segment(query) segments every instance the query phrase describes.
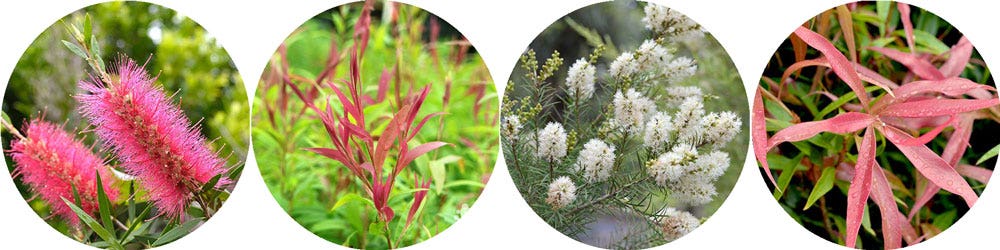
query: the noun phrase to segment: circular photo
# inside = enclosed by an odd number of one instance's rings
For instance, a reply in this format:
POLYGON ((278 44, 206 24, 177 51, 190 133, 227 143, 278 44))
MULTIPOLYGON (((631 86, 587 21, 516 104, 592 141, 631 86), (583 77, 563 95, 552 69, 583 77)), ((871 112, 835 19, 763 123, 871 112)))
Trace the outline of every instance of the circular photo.
POLYGON ((735 184, 748 147, 748 105, 740 76, 723 47, 697 23, 686 16, 665 6, 635 1, 613 1, 586 6, 560 18, 539 34, 522 55, 510 77, 503 99, 501 127, 504 155, 511 176, 522 197, 541 219, 563 234, 588 245, 604 248, 650 248, 674 241, 693 231, 719 208, 735 184))
POLYGON ((872 249, 910 246, 933 237, 950 227, 974 205, 993 172, 1000 141, 992 132, 1000 129, 1000 108, 991 73, 980 55, 962 33, 931 12, 903 3, 880 1, 851 3, 827 10, 798 27, 778 48, 761 77, 752 112, 754 154, 776 200, 795 221, 819 237, 847 247, 872 249))
POLYGON ((215 215, 229 196, 240 175, 249 143, 249 113, 248 100, 238 72, 226 52, 207 31, 192 20, 166 7, 142 2, 110 2, 90 6, 69 14, 42 32, 24 53, 16 65, 3 98, 3 146, 6 165, 18 189, 32 210, 57 231, 79 242, 99 248, 138 249, 162 246, 190 233, 215 215))
POLYGON ((332 243, 355 248, 398 248, 417 244, 444 231, 461 218, 476 200, 490 178, 498 150, 498 97, 487 68, 475 49, 455 28, 440 18, 415 6, 387 1, 367 1, 343 5, 318 14, 299 27, 278 47, 261 77, 254 102, 252 123, 254 150, 262 176, 274 199, 299 224, 314 234, 332 243))

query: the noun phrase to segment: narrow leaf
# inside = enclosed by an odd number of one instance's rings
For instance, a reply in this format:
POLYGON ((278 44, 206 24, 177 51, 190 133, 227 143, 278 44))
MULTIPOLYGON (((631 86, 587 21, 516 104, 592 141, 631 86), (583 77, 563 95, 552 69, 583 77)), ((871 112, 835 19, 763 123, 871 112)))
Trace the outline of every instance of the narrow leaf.
POLYGON ((985 184, 988 183, 990 178, 994 171, 988 169, 976 166, 965 164, 960 164, 956 167, 956 171, 963 176, 968 177, 985 184))
POLYGON ((65 204, 76 214, 78 218, 92 230, 103 240, 113 244, 119 248, 122 248, 119 246, 117 246, 117 241, 114 240, 114 236, 108 231, 96 220, 84 211, 79 207, 68 200, 62 198, 65 204))
POLYGON ((902 247, 902 230, 909 227, 902 215, 899 211, 886 176, 881 167, 876 164, 872 171, 872 183, 871 198, 879 208, 881 215, 881 228, 883 235, 884 249, 894 249, 902 247))
POLYGON ((846 5, 841 5, 836 7, 837 15, 838 19, 845 43, 848 49, 851 62, 857 63, 857 56, 855 40, 854 34, 852 14, 846 5))
POLYGON ((939 125, 930 131, 916 138, 910 139, 906 139, 899 142, 900 145, 909 146, 913 146, 924 145, 932 140, 937 137, 938 134, 943 131, 943 129, 953 124, 957 116, 953 114, 948 121, 939 125))
POLYGON ((949 57, 939 69, 942 74, 946 77, 956 77, 960 75, 970 60, 973 48, 972 44, 971 44, 964 35, 949 51, 949 57))
POLYGON ((870 115, 864 113, 854 112, 847 112, 825 120, 799 123, 791 126, 775 133, 768 141, 767 148, 772 148, 783 142, 793 142, 808 139, 822 132, 830 132, 840 134, 850 133, 859 130, 868 126, 872 123, 873 119, 870 115))
POLYGON ((817 181, 812 190, 803 209, 804 210, 808 209, 821 197, 831 190, 834 185, 836 174, 836 167, 827 167, 824 168, 820 177, 817 181))
POLYGON ((151 244, 151 246, 155 247, 163 245, 172 242, 189 233, 202 222, 196 219, 192 219, 164 233, 151 244))
POLYGON ((992 90, 996 89, 986 84, 980 84, 964 78, 952 77, 938 80, 923 80, 910 82, 896 89, 895 100, 902 101, 914 96, 932 93, 937 93, 953 97, 959 97, 975 89, 992 90))
POLYGON ((895 50, 894 49, 878 47, 869 47, 870 50, 877 52, 889 58, 902 64, 911 70, 914 74, 923 79, 941 79, 945 78, 943 74, 927 60, 918 57, 914 54, 906 53, 895 50))
POLYGON ((766 122, 765 111, 762 98, 762 88, 758 87, 755 95, 751 117, 751 137, 755 156, 760 165, 763 167, 772 185, 776 186, 777 185, 771 172, 766 158, 767 152, 770 148, 768 145, 768 139, 766 127, 766 122))
MULTIPOLYGON (((935 184, 948 191, 963 197, 970 208, 977 201, 978 197, 971 187, 947 162, 924 145, 916 146, 910 146, 896 145, 899 150, 904 154, 921 174, 935 184)), ((883 126, 881 130, 888 139, 895 144, 898 142, 912 137, 896 128, 889 126, 883 126)))
POLYGON ((976 161, 976 165, 982 164, 982 163, 991 158, 996 157, 999 153, 1000 155, 1000 144, 998 144, 983 155, 976 161))
POLYGON ((829 61, 831 67, 839 78, 841 78, 858 96, 861 103, 867 105, 869 102, 869 98, 864 90, 862 83, 853 64, 831 43, 823 36, 804 27, 799 26, 794 33, 805 42, 822 53, 829 61))
POLYGON ((95 183, 97 191, 99 209, 99 214, 102 221, 102 224, 110 234, 111 232, 112 240, 116 240, 116 236, 114 234, 114 229, 113 218, 111 214, 111 204, 109 199, 104 189, 104 185, 99 172, 95 170, 95 183))
POLYGON ((951 115, 987 108, 1000 104, 1000 100, 996 99, 977 99, 973 100, 961 99, 930 99, 926 100, 913 101, 891 104, 885 107, 879 114, 885 116, 908 117, 927 117, 951 115))
POLYGON ((420 156, 430 151, 449 144, 442 142, 436 141, 434 142, 429 142, 418 146, 413 148, 406 152, 406 154, 402 159, 400 166, 406 166, 415 159, 420 156))
POLYGON ((848 248, 854 248, 857 240, 858 231, 860 228, 865 206, 872 188, 872 168, 874 167, 876 146, 875 143, 874 132, 871 127, 867 127, 864 136, 858 149, 857 162, 855 166, 855 173, 852 179, 848 192, 847 209, 847 213, 845 217, 847 228, 845 239, 848 248))
POLYGON ((913 26, 911 21, 910 12, 910 7, 908 4, 900 2, 901 3, 897 3, 897 7, 900 13, 900 17, 903 25, 906 36, 907 43, 911 53, 915 53, 915 46, 913 26))
POLYGON ((84 59, 89 59, 89 58, 84 51, 84 50, 77 45, 73 43, 63 40, 62 42, 71 52, 84 59))

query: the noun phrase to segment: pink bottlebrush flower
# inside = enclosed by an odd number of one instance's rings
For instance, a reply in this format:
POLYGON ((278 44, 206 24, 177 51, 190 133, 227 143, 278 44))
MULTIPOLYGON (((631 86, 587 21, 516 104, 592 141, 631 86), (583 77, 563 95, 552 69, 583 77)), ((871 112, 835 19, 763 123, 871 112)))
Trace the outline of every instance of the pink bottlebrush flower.
MULTIPOLYGON (((154 85, 155 80, 140 66, 130 59, 124 57, 112 70, 118 74, 117 80, 107 83, 95 78, 78 83, 85 93, 77 96, 82 114, 93 124, 99 137, 111 147, 126 172, 137 177, 144 188, 148 191, 150 198, 163 214, 177 216, 183 213, 193 194, 215 176, 225 172, 224 161, 209 148, 197 125, 192 125, 179 108, 173 104, 160 86, 154 85)), ((226 185, 231 181, 224 178, 219 180, 218 185, 226 185)))
POLYGON ((62 199, 74 201, 73 189, 76 188, 80 199, 80 207, 86 212, 92 215, 98 210, 96 178, 95 173, 99 172, 102 177, 104 190, 110 200, 115 200, 118 195, 118 190, 112 187, 113 178, 108 168, 104 167, 104 162, 94 154, 79 141, 66 132, 60 127, 39 119, 30 122, 24 131, 26 138, 15 141, 11 145, 11 155, 15 165, 13 176, 21 176, 23 182, 29 186, 41 199, 51 207, 52 214, 60 217, 75 226, 79 225, 79 218, 62 199))

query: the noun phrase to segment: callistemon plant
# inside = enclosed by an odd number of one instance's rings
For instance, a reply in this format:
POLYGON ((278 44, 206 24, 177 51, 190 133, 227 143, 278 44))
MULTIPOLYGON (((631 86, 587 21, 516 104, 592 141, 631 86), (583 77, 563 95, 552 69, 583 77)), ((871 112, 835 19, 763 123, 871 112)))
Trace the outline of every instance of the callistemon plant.
MULTIPOLYGON (((795 60, 789 65, 772 62, 777 78, 765 74, 755 96, 752 114, 752 138, 756 157, 773 187, 776 198, 784 197, 782 205, 797 205, 789 199, 805 200, 804 211, 816 204, 842 197, 836 213, 822 203, 821 218, 796 219, 809 227, 814 221, 826 228, 830 239, 850 247, 860 247, 865 230, 885 248, 901 248, 904 240, 909 246, 933 236, 954 222, 956 209, 974 206, 978 198, 973 181, 986 184, 993 170, 975 165, 962 157, 973 147, 970 139, 976 120, 983 120, 982 125, 996 124, 1000 119, 996 89, 988 84, 993 80, 970 59, 974 49, 966 37, 950 33, 954 28, 942 26, 940 35, 937 26, 914 29, 909 5, 902 3, 877 2, 868 5, 840 6, 797 28, 789 39, 795 60), (935 200, 953 213, 946 217, 939 217, 935 211, 924 212, 935 221, 931 224, 919 216, 924 208, 935 203, 933 197, 956 195, 953 201, 935 200), (877 206, 881 221, 881 239, 868 224, 869 198, 877 206), (799 199, 799 187, 789 187, 801 168, 807 176, 802 181, 811 192, 806 199, 799 199), (826 195, 835 184, 842 187, 844 196, 826 195), (827 23, 835 13, 840 30, 830 30, 827 23), (883 16, 880 22, 868 22, 858 16, 876 17, 876 12, 883 16), (773 164, 781 171, 777 182, 771 172, 773 164), (843 226, 837 231, 829 223, 840 220, 843 226), (901 30, 893 33, 890 24, 899 22, 901 30), (899 19, 887 19, 890 12, 899 14, 899 19), (946 37, 955 43, 949 48, 943 41, 946 37), (816 67, 814 77, 804 71, 816 67), (853 27, 875 27, 871 31, 853 27)), ((923 12, 920 19, 937 20, 936 16, 923 12)), ((992 157, 985 153, 979 162, 992 157)))
POLYGON ((108 198, 114 201, 118 196, 117 188, 112 188, 114 181, 109 167, 79 140, 75 138, 58 126, 40 119, 34 119, 24 127, 24 136, 11 129, 17 139, 11 145, 10 153, 15 165, 13 176, 21 178, 44 202, 50 206, 54 214, 69 222, 71 225, 78 226, 80 221, 66 201, 74 202, 86 213, 94 215, 98 208, 97 185, 102 185, 108 198), (102 183, 98 183, 97 174, 101 175, 102 183))
MULTIPOLYGON (((122 58, 111 71, 112 75, 108 83, 96 76, 79 84, 84 93, 77 96, 82 114, 92 123, 97 134, 113 151, 126 173, 136 176, 162 213, 173 217, 181 215, 205 183, 226 172, 225 161, 213 152, 200 132, 200 127, 190 123, 183 113, 168 97, 160 85, 155 85, 155 78, 150 76, 142 66, 127 58, 122 58)), ((224 178, 217 181, 217 185, 225 185, 231 181, 224 178)))
POLYGON ((504 101, 501 129, 508 165, 522 195, 541 217, 563 233, 589 244, 604 247, 650 247, 674 240, 694 230, 702 222, 693 212, 717 198, 716 182, 731 165, 729 153, 723 150, 742 130, 742 119, 733 111, 708 109, 718 97, 691 83, 699 81, 695 76, 699 70, 698 62, 691 57, 677 54, 681 42, 705 37, 700 27, 685 16, 665 7, 649 4, 644 9, 646 16, 642 21, 653 35, 638 46, 607 58, 607 66, 600 65, 606 46, 595 46, 589 57, 575 59, 563 79, 552 79, 563 67, 563 60, 556 51, 545 62, 539 62, 534 51, 529 49, 521 58, 520 65, 526 73, 524 82, 509 82, 504 101), (522 88, 527 94, 517 98, 515 88, 522 88))

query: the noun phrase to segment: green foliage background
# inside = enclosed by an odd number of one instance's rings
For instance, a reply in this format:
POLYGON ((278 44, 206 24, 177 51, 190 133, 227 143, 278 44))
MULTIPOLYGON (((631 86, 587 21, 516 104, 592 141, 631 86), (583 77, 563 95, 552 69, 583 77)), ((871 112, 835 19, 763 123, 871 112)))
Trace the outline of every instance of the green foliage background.
MULTIPOLYGON (((77 93, 77 83, 88 77, 88 67, 84 61, 66 48, 61 41, 73 41, 61 23, 82 24, 86 14, 91 17, 95 36, 102 47, 103 59, 109 66, 118 61, 121 56, 128 56, 141 64, 146 61, 146 70, 152 75, 159 75, 156 83, 162 85, 192 123, 200 123, 202 134, 212 142, 212 147, 225 157, 231 152, 227 166, 240 169, 245 161, 249 144, 249 114, 248 99, 240 77, 228 54, 205 29, 192 20, 168 8, 153 4, 129 1, 96 4, 71 13, 42 32, 26 50, 19 61, 9 81, 3 101, 3 112, 7 114, 15 126, 21 126, 32 118, 44 115, 44 119, 57 124, 65 124, 66 131, 77 131, 88 146, 95 143, 96 135, 86 130, 90 126, 78 113, 73 95, 77 93)), ((49 216, 48 208, 40 199, 28 203, 42 217, 49 216)), ((61 220, 51 219, 46 221, 61 232, 67 233, 69 229, 61 220)), ((16 178, 15 183, 26 200, 33 194, 16 178)), ((3 147, 9 149, 10 135, 4 132, 3 147)), ((9 156, 5 154, 7 169, 12 172, 14 166, 9 156)), ((127 185, 121 185, 122 193, 127 194, 127 185)), ((101 151, 96 153, 109 156, 108 152, 101 151)))
MULTIPOLYGON (((420 214, 400 242, 393 239, 394 248, 418 243, 441 232, 457 221, 476 200, 492 172, 497 152, 497 96, 484 62, 472 48, 461 62, 455 63, 456 45, 464 43, 458 32, 444 21, 421 9, 403 4, 378 2, 372 15, 371 37, 361 64, 361 85, 365 94, 374 97, 380 76, 384 69, 392 69, 398 61, 403 95, 410 89, 417 91, 424 86, 430 86, 431 90, 417 117, 436 112, 446 112, 442 119, 432 118, 411 142, 411 147, 430 141, 442 141, 452 144, 419 157, 398 176, 388 205, 397 213, 390 227, 394 237, 401 231, 411 202, 415 175, 422 179, 431 178, 430 190, 424 200, 420 214), (430 43, 429 25, 433 18, 442 26, 437 43, 430 43), (388 8, 396 8, 399 12, 397 21, 392 23, 388 8), (443 101, 446 95, 451 96, 447 104, 443 101), (430 51, 436 49, 437 59, 430 51)), ((262 175, 274 198, 291 217, 311 232, 331 242, 357 248, 387 248, 380 229, 374 225, 376 213, 360 183, 341 163, 303 149, 311 147, 333 147, 319 120, 312 111, 299 112, 305 105, 288 89, 288 112, 278 111, 283 96, 280 87, 270 87, 280 83, 280 77, 275 71, 281 60, 280 53, 276 53, 261 79, 254 102, 253 127, 254 150, 262 175)), ((353 3, 334 8, 318 14, 298 28, 284 41, 290 73, 299 89, 311 89, 310 83, 325 67, 333 42, 341 62, 335 70, 335 85, 348 76, 349 49, 353 44, 353 28, 361 12, 362 3, 353 3)), ((394 113, 395 93, 391 83, 385 102, 365 107, 365 112, 372 134, 378 135, 394 113)), ((331 105, 341 113, 339 104, 329 88, 323 87, 316 104, 325 106, 327 98, 331 98, 331 105)))

